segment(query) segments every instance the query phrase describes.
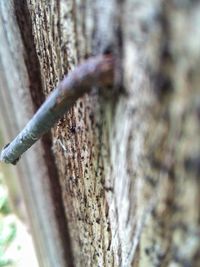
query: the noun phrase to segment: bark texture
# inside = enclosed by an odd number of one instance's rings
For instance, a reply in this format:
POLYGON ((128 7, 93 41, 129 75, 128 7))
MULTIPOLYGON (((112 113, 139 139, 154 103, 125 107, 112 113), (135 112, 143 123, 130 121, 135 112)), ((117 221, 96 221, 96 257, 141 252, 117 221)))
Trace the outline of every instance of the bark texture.
MULTIPOLYGON (((116 69, 116 88, 99 90, 95 87, 92 93, 80 99, 75 106, 52 130, 52 149, 59 176, 63 202, 68 225, 62 235, 70 235, 73 264, 70 257, 69 266, 147 266, 194 267, 200 265, 200 187, 199 183, 200 169, 200 93, 199 89, 200 43, 200 1, 152 0, 147 1, 135 0, 118 1, 82 0, 59 0, 41 1, 37 0, 21 1, 14 0, 15 11, 23 42, 27 52, 25 59, 30 85, 28 86, 34 103, 38 103, 42 95, 47 96, 63 76, 83 59, 92 54, 96 54, 111 50, 118 61, 116 69)), ((51 184, 57 181, 57 177, 52 177, 51 184)))

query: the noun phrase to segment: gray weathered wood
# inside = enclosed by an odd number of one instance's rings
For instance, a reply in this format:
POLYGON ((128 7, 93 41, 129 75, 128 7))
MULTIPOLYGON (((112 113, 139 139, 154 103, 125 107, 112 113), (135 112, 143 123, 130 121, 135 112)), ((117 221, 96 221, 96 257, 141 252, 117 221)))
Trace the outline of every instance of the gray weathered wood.
MULTIPOLYGON (((39 64, 28 64, 27 71, 30 76, 32 66, 38 66, 43 92, 37 92, 37 86, 30 88, 34 104, 37 102, 37 95, 48 95, 62 77, 88 55, 100 53, 111 47, 118 61, 115 76, 119 89, 110 94, 93 92, 79 100, 76 105, 52 130, 52 148, 58 170, 63 202, 70 238, 70 252, 75 266, 177 266, 199 266, 200 239, 199 234, 199 189, 200 128, 199 119, 199 64, 200 34, 199 30, 200 6, 198 1, 127 0, 123 1, 112 0, 108 1, 98 0, 77 1, 67 0, 54 1, 25 0, 16 2, 18 21, 24 44, 29 52, 28 40, 34 40, 34 53, 28 57, 37 60, 39 64), (30 24, 33 33, 30 37, 30 24)), ((38 80, 36 75, 28 78, 32 84, 38 80)), ((56 182, 57 178, 51 179, 56 182)))
MULTIPOLYGON (((20 181, 26 203, 29 216, 29 221, 33 235, 40 265, 45 267, 60 266, 73 266, 69 263, 68 252, 62 242, 64 236, 67 246, 67 232, 65 223, 65 227, 66 235, 60 229, 60 216, 65 222, 65 216, 60 207, 60 203, 59 199, 60 195, 58 190, 59 197, 57 199, 58 203, 56 204, 54 191, 52 189, 50 178, 51 177, 50 170, 56 179, 55 171, 52 171, 45 160, 46 154, 43 144, 40 141, 34 148, 30 150, 17 167, 18 177, 20 181), (58 207, 55 209, 54 205, 58 207)), ((15 14, 15 10, 13 1, 0 1, 0 91, 1 103, 0 107, 1 113, 5 121, 7 135, 4 139, 8 142, 26 123, 32 116, 34 112, 34 104, 32 101, 29 89, 30 83, 29 76, 25 62, 26 53, 19 29, 15 14)), ((57 184, 55 180, 54 185, 55 190, 57 190, 57 184)))

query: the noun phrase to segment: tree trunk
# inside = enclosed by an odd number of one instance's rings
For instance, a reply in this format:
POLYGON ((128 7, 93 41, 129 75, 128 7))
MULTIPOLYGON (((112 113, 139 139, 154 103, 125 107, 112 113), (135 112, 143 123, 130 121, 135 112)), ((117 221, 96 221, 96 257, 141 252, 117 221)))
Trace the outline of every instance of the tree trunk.
MULTIPOLYGON (((200 188, 199 184, 200 166, 200 93, 199 89, 200 43, 200 5, 198 1, 171 1, 152 0, 146 1, 132 0, 120 1, 78 0, 52 0, 48 1, 30 0, 5 0, 0 3, 2 26, 7 27, 6 17, 10 15, 8 5, 12 10, 13 24, 19 32, 22 49, 20 61, 13 71, 13 78, 9 74, 1 43, 0 50, 6 81, 14 81, 15 74, 20 75, 23 82, 23 89, 15 88, 19 95, 21 90, 32 99, 33 109, 36 109, 62 78, 66 74, 85 58, 92 55, 111 51, 116 59, 115 80, 114 88, 94 88, 91 93, 78 100, 75 106, 51 131, 51 138, 46 137, 23 157, 22 162, 37 155, 42 161, 29 162, 30 170, 39 176, 39 183, 42 189, 38 189, 33 178, 32 185, 37 195, 33 192, 33 198, 37 198, 44 191, 47 197, 42 196, 40 200, 35 200, 38 206, 32 208, 41 212, 40 201, 50 210, 52 221, 48 218, 48 212, 36 219, 48 226, 50 231, 41 237, 49 239, 60 266, 87 266, 174 266, 200 266, 200 188), (48 190, 46 190, 42 176, 41 167, 45 169, 48 190), (52 243, 52 238, 60 240, 57 245, 52 243), (57 233, 51 234, 51 228, 57 233)), ((7 43, 15 55, 19 52, 15 41, 7 43)), ((41 254, 48 254, 47 244, 41 240, 46 248, 38 248, 41 254)), ((46 266, 56 266, 52 258, 46 266)), ((33 228, 45 232, 37 227, 38 222, 33 223, 33 228)), ((9 88, 14 88, 15 84, 11 84, 9 88)))

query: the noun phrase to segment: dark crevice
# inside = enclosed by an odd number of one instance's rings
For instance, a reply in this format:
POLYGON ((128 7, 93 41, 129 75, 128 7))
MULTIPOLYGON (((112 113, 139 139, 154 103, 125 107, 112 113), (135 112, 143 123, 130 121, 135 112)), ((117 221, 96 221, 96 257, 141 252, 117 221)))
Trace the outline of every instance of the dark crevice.
POLYGON ((77 19, 78 21, 77 14, 77 5, 76 1, 73 1, 72 14, 73 19, 74 17, 74 27, 75 39, 74 37, 75 41, 75 45, 77 56, 78 63, 80 60, 80 55, 78 41, 78 28, 77 23, 78 23, 77 19))
POLYGON ((174 89, 174 87, 172 79, 170 70, 172 69, 173 62, 174 60, 171 51, 171 45, 170 41, 171 39, 170 26, 169 22, 168 17, 169 12, 167 8, 167 4, 164 2, 162 6, 162 8, 161 12, 158 16, 158 21, 162 28, 162 37, 159 56, 160 60, 159 66, 157 72, 150 75, 154 85, 154 90, 155 94, 160 101, 162 101, 167 100, 169 96, 173 93, 174 89))
POLYGON ((41 77, 39 60, 36 52, 36 48, 34 42, 34 38, 32 28, 32 23, 31 18, 26 1, 24 0, 14 0, 14 6, 16 17, 20 31, 25 51, 24 54, 24 59, 28 74, 30 83, 29 84, 29 88, 30 92, 33 102, 35 110, 36 111, 43 102, 45 99, 44 95, 42 91, 42 81, 41 77))
MULTIPOLYGON (((24 47, 24 59, 26 66, 29 78, 29 88, 32 99, 34 106, 35 112, 43 102, 46 99, 42 90, 42 82, 40 65, 38 57, 36 51, 32 26, 31 16, 27 5, 27 1, 23 0, 14 0, 14 7, 17 21, 20 31, 24 47)), ((68 226, 67 219, 65 215, 64 206, 62 198, 62 191, 61 186, 59 182, 58 172, 55 163, 54 157, 51 149, 52 141, 50 135, 45 135, 42 139, 42 143, 44 151, 44 159, 48 170, 48 174, 51 192, 50 193, 53 199, 55 215, 57 221, 57 225, 64 252, 64 255, 67 266, 74 266, 73 261, 73 256, 72 252, 70 236, 68 226)))
MULTIPOLYGON (((115 42, 116 45, 114 53, 116 53, 116 57, 117 61, 116 64, 115 83, 116 87, 120 89, 120 88, 123 89, 124 80, 123 75, 123 60, 124 56, 123 31, 124 33, 123 24, 123 13, 124 15, 123 8, 123 0, 118 0, 116 4, 117 4, 116 10, 118 10, 118 13, 115 18, 115 35, 114 35, 116 39, 115 42)), ((121 93, 123 91, 122 89, 121 93)))

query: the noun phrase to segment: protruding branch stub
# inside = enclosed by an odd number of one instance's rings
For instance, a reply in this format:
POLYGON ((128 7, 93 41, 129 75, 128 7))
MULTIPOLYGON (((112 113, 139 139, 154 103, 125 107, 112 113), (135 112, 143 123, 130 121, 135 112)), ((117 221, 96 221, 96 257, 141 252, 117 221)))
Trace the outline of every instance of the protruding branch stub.
POLYGON ((49 96, 25 127, 10 144, 6 145, 1 152, 0 160, 6 163, 16 164, 22 154, 28 149, 44 134, 49 131, 54 124, 73 106, 78 98, 91 90, 93 86, 107 86, 113 84, 114 68, 114 60, 111 54, 103 55, 90 58, 76 68, 63 79, 56 88, 49 96))

